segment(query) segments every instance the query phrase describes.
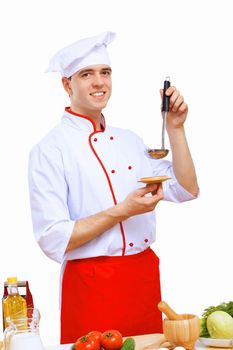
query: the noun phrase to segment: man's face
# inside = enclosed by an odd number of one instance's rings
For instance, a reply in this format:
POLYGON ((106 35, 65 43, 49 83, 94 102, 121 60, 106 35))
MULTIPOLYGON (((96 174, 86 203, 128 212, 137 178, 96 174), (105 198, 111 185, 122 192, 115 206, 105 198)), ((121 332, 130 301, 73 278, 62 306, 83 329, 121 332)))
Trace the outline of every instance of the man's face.
POLYGON ((111 69, 108 65, 94 65, 83 68, 79 71, 73 75, 69 82, 69 93, 71 101, 71 107, 73 111, 85 115, 95 116, 101 112, 106 105, 111 95, 112 88, 111 69))

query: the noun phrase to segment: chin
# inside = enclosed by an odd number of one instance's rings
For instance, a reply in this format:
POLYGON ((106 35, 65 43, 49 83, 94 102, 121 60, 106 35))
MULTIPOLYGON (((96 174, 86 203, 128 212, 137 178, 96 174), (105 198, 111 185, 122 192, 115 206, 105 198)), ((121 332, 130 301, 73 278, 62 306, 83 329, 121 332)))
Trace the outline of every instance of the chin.
POLYGON ((95 106, 96 111, 97 110, 101 110, 100 111, 106 107, 107 103, 106 101, 105 103, 101 103, 95 106))

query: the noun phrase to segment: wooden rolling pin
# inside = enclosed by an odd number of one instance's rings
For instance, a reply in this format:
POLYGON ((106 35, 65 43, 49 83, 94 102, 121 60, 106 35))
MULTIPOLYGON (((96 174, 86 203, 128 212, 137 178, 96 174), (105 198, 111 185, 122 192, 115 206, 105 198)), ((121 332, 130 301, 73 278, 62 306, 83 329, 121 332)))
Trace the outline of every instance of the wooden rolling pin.
POLYGON ((166 302, 162 301, 158 303, 158 309, 166 315, 168 319, 173 320, 182 320, 184 319, 183 315, 179 314, 176 313, 166 302))

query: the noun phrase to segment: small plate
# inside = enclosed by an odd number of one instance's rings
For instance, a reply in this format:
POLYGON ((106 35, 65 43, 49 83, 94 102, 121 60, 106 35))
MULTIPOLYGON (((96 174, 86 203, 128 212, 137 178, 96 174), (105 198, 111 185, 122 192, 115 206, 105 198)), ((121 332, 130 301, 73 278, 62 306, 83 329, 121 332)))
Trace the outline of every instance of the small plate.
POLYGON ((199 339, 200 343, 206 346, 218 347, 225 348, 232 348, 233 346, 233 340, 231 339, 219 339, 209 338, 199 337, 199 339))
POLYGON ((147 184, 153 184, 160 183, 162 182, 170 179, 170 177, 163 175, 165 176, 160 176, 148 177, 144 177, 137 181, 140 182, 147 184))

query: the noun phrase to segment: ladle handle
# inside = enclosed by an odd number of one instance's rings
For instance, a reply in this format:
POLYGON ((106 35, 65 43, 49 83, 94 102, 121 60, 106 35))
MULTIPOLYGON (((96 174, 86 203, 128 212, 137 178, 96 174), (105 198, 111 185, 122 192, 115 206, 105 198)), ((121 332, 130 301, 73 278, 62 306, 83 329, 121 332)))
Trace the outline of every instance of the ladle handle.
POLYGON ((168 319, 173 320, 178 320, 182 319, 182 316, 176 313, 166 302, 162 301, 158 303, 158 309, 166 315, 168 319))
POLYGON ((170 77, 166 77, 164 83, 163 95, 162 104, 162 112, 167 112, 169 111, 170 97, 171 96, 166 96, 165 91, 166 93, 166 91, 170 86, 170 77))

